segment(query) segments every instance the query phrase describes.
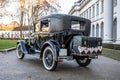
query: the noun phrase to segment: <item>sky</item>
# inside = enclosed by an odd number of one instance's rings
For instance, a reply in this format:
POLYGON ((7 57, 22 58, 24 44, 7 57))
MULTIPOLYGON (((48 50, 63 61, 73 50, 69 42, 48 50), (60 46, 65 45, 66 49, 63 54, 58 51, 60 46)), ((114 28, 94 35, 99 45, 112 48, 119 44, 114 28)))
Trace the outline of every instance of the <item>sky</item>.
MULTIPOLYGON (((60 13, 64 14, 68 14, 68 13, 74 4, 74 2, 77 0, 59 0, 59 3, 61 7, 61 12, 60 13)), ((16 13, 15 8, 19 5, 14 2, 10 2, 12 3, 8 4, 8 8, 7 6, 6 9, 8 12, 9 14, 9 12, 15 14, 16 13)), ((0 18, 0 23, 8 24, 11 23, 12 19, 13 18, 9 18, 8 16, 3 17, 1 20, 0 18)))
POLYGON ((62 12, 60 13, 67 14, 68 13, 74 4, 74 2, 77 0, 59 0, 59 3, 61 7, 62 12))

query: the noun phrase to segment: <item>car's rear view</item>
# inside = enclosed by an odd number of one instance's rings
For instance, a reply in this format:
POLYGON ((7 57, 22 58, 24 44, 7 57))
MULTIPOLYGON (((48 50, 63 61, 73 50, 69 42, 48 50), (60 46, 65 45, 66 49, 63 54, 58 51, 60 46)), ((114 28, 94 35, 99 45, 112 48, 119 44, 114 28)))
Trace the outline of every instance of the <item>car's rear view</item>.
POLYGON ((92 37, 78 36, 74 36, 73 38, 72 47, 72 51, 74 55, 82 56, 86 56, 90 58, 94 58, 99 55, 101 54, 102 50, 102 39, 100 38, 92 37))

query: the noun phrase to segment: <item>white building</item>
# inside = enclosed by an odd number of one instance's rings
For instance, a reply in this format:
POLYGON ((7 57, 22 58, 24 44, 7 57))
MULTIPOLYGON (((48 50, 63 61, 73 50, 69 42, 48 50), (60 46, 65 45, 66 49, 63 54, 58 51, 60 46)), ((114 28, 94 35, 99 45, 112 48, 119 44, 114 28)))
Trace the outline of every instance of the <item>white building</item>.
MULTIPOLYGON (((7 39, 11 38, 13 38, 16 39, 14 38, 19 39, 20 37, 20 31, 0 31, 0 38, 9 38, 7 39)), ((23 38, 24 37, 29 34, 29 31, 23 31, 22 34, 23 38)))
POLYGON ((69 13, 70 15, 74 15, 79 16, 90 19, 91 21, 91 35, 89 36, 98 37, 102 37, 104 42, 107 43, 114 43, 114 44, 118 43, 116 44, 120 43, 120 0, 78 0, 80 1, 76 2, 72 8, 69 13))

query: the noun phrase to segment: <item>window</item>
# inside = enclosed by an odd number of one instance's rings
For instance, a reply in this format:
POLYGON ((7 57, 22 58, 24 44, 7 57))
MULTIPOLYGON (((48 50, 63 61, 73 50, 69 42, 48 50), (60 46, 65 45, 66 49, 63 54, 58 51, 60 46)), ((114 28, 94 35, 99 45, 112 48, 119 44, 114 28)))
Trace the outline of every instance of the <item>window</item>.
POLYGON ((85 12, 83 12, 83 16, 85 19, 85 12))
POLYGON ((117 5, 117 0, 113 0, 113 4, 115 8, 117 5))
POLYGON ((80 17, 82 17, 82 14, 80 14, 80 17))
POLYGON ((96 27, 96 37, 99 37, 99 24, 97 24, 96 27))
POLYGON ((86 18, 88 18, 88 10, 86 10, 86 18))
POLYGON ((93 24, 92 29, 92 35, 94 38, 95 30, 95 26, 93 24))
POLYGON ((83 22, 76 21, 72 21, 71 25, 71 29, 74 30, 78 30, 85 31, 85 23, 83 22))
POLYGON ((96 15, 99 15, 99 3, 97 1, 96 10, 96 15))
POLYGON ((83 17, 83 13, 82 12, 81 17, 83 17))
POLYGON ((82 14, 82 17, 84 17, 84 11, 82 14))
POLYGON ((89 8, 89 19, 91 19, 91 8, 89 8))
POLYGON ((86 10, 85 12, 85 19, 86 17, 86 10))
POLYGON ((93 12, 92 17, 95 17, 95 6, 93 4, 92 10, 92 14, 93 12))
POLYGON ((105 12, 104 11, 104 0, 102 0, 101 3, 101 13, 105 12))
POLYGON ((104 35, 104 23, 102 21, 101 26, 101 36, 103 39, 104 35))
POLYGON ((42 21, 41 22, 41 31, 44 32, 48 32, 49 30, 49 20, 44 20, 42 21))

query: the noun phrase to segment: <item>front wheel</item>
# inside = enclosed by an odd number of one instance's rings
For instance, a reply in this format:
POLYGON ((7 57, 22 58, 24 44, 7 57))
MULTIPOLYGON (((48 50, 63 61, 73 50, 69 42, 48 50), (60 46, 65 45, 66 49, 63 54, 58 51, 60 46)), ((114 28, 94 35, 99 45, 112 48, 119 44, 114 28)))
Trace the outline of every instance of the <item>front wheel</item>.
POLYGON ((19 59, 23 59, 25 54, 22 52, 21 45, 18 44, 17 49, 17 56, 19 59))
POLYGON ((91 61, 91 59, 87 58, 76 58, 76 62, 81 66, 84 67, 89 65, 91 61))
POLYGON ((58 62, 55 60, 57 56, 56 53, 54 53, 53 49, 49 46, 45 48, 43 52, 43 58, 42 56, 43 64, 43 65, 45 68, 46 69, 49 71, 52 71, 56 69, 57 65, 58 62), (55 57, 55 55, 56 55, 56 56, 55 57))

